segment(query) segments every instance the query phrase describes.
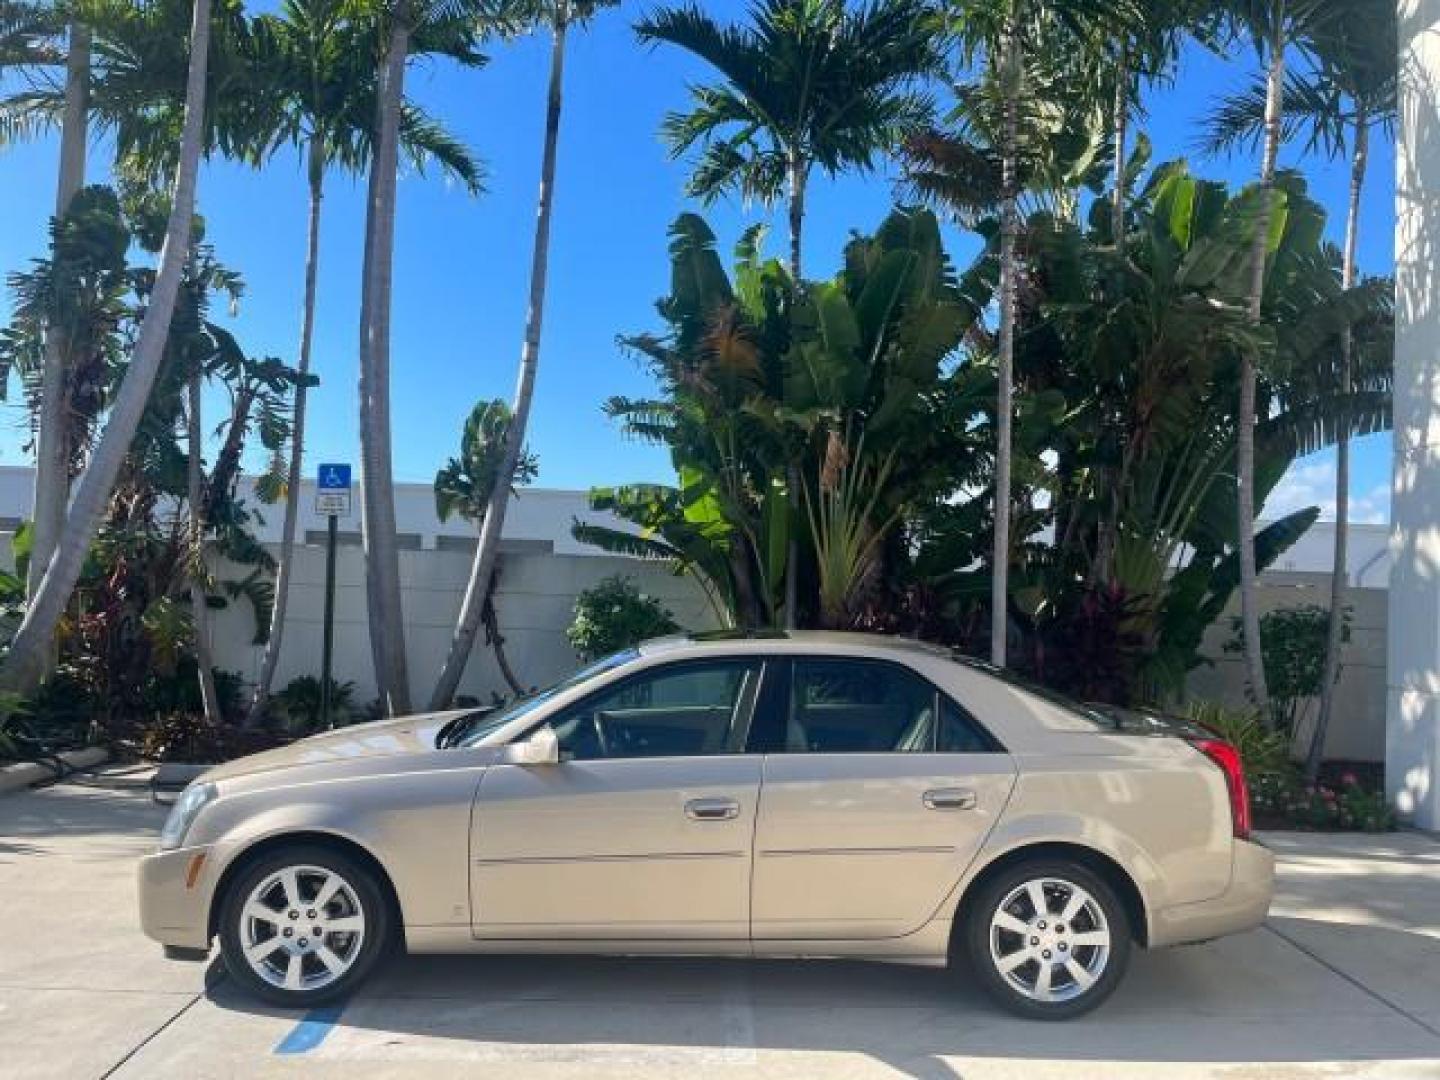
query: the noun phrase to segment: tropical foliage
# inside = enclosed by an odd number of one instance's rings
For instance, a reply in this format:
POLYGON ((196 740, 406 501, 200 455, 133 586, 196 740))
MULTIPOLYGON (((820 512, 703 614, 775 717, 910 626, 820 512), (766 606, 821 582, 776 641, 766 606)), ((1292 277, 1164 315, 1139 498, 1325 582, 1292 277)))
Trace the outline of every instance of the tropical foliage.
MULTIPOLYGON (((1292 722, 1299 691, 1256 602, 1256 577, 1316 520, 1313 506, 1254 526, 1284 472, 1300 457, 1334 445, 1339 465, 1336 572, 1329 612, 1306 614, 1305 661, 1323 667, 1308 781, 1316 783, 1342 641, 1349 440, 1390 426, 1391 282, 1361 274, 1356 250, 1370 138, 1394 120, 1394 6, 1377 0, 754 0, 734 23, 690 3, 637 15, 638 44, 682 52, 703 71, 659 133, 701 209, 734 195, 748 214, 783 207, 786 257, 771 256, 762 224, 725 241, 694 208, 678 214, 668 236, 669 281, 652 326, 630 326, 620 344, 653 378, 654 390, 603 403, 622 433, 668 453, 675 481, 596 488, 575 536, 614 553, 662 561, 701 586, 719 623, 740 628, 803 626, 908 633, 990 657, 1089 700, 1151 704, 1180 698, 1205 636, 1239 594, 1241 647, 1257 712, 1210 719, 1261 750, 1292 722), (1217 103, 1203 140, 1211 151, 1255 154, 1254 185, 1230 187, 1184 161, 1154 162, 1142 126, 1146 86, 1173 77, 1181 50, 1198 43, 1250 64, 1243 90, 1217 103), (835 266, 804 259, 815 184, 889 170, 897 206, 850 237, 835 266), (1301 174, 1276 165, 1284 141, 1304 152, 1346 157, 1352 171, 1343 242, 1301 174)), ((3 0, 0 4, 0 149, 55 132, 61 149, 48 251, 9 274, 10 320, 0 331, 0 385, 24 406, 37 464, 36 519, 16 533, 14 573, 0 573, 0 618, 11 639, 0 676, 23 695, 0 703, 15 725, 67 709, 160 752, 221 753, 244 696, 247 730, 261 727, 284 644, 312 375, 322 199, 334 171, 366 178, 357 334, 367 613, 379 712, 407 710, 413 689, 400 600, 390 414, 392 298, 400 170, 435 169, 480 195, 485 169, 442 119, 406 96, 406 72, 424 59, 474 73, 519 34, 544 34, 549 46, 528 301, 513 401, 481 400, 433 484, 437 516, 466 518, 478 532, 469 581, 430 701, 449 705, 482 632, 514 692, 495 595, 506 509, 539 469, 525 446, 541 354, 568 38, 612 0, 355 3, 291 0, 257 15, 236 0, 90 0, 56 5, 3 0), (210 313, 240 300, 243 282, 208 245, 195 194, 202 158, 266 167, 293 151, 303 159, 306 198, 305 279, 295 358, 253 356, 210 313), (209 616, 237 604, 253 612, 256 644, 268 644, 254 688, 214 668, 207 649, 209 616), (254 538, 263 502, 284 504, 278 553, 254 538), (105 153, 104 184, 86 183, 90 153, 105 153)), ((674 626, 669 612, 618 577, 581 597, 571 641, 586 656, 674 626)), ((281 692, 290 735, 304 728, 314 680, 281 692)), ((1339 785, 1355 819, 1371 820, 1358 785, 1339 785)))
POLYGON ((566 632, 567 639, 581 661, 593 661, 650 639, 672 634, 680 630, 671 613, 654 597, 642 593, 629 577, 614 575, 580 592, 576 600, 573 620, 566 632))
MULTIPOLYGON (((59 670, 87 695, 94 723, 102 730, 118 730, 155 711, 153 684, 187 665, 195 676, 196 614, 242 604, 253 614, 255 641, 263 643, 269 623, 273 558, 250 532, 259 511, 240 488, 240 467, 247 444, 272 460, 290 437, 290 402, 304 378, 279 360, 248 356, 230 333, 208 317, 213 303, 238 304, 244 290, 240 276, 223 266, 199 232, 195 233, 157 377, 57 637, 59 670), (187 390, 197 381, 215 385, 229 403, 229 413, 211 429, 217 447, 208 467, 190 452, 193 401, 187 390), (192 508, 201 527, 198 536, 190 527, 192 508), (198 588, 202 606, 197 609, 191 587, 198 588)), ((144 186, 119 193, 101 186, 84 189, 54 229, 51 255, 11 277, 16 317, 0 334, 0 364, 17 374, 35 416, 46 321, 62 317, 70 331, 67 377, 72 475, 83 471, 128 371, 128 347, 144 314, 154 274, 148 262, 131 262, 131 247, 153 245, 153 222, 164 214, 144 186)), ((26 527, 14 538, 18 573, 23 579, 31 556, 31 531, 26 527)), ((261 476, 255 486, 261 497, 275 488, 275 478, 261 476)))
MULTIPOLYGON (((1024 222, 1026 293, 1017 310, 1014 550, 1005 616, 1017 666, 1088 699, 1122 702, 1178 694, 1204 637, 1238 587, 1239 548, 1229 484, 1236 448, 1236 384, 1242 352, 1263 356, 1260 393, 1267 419, 1256 435, 1262 499, 1298 455, 1327 445, 1345 421, 1352 431, 1379 430, 1388 424, 1390 290, 1381 280, 1342 290, 1334 251, 1322 242, 1324 213, 1293 174, 1280 180, 1261 325, 1248 317, 1249 243, 1260 210, 1257 191, 1233 193, 1174 162, 1149 170, 1128 205, 1124 247, 1111 244, 1108 204, 1102 198, 1085 228, 1040 208, 1024 222), (1350 395, 1336 395, 1332 373, 1348 331, 1358 378, 1350 395)), ((792 290, 783 267, 762 259, 754 233, 742 238, 733 274, 726 275, 703 221, 683 216, 672 230, 673 291, 659 306, 669 330, 626 340, 651 363, 665 395, 649 401, 613 400, 607 407, 630 434, 667 445, 681 481, 675 489, 640 486, 597 490, 593 502, 641 527, 638 536, 582 524, 575 535, 623 552, 659 556, 700 577, 731 623, 774 625, 786 570, 803 582, 799 615, 804 624, 906 630, 984 650, 989 569, 983 565, 993 519, 992 439, 995 336, 985 316, 993 290, 993 245, 962 275, 948 265, 933 214, 911 209, 893 214, 872 237, 853 241, 837 278, 792 290), (798 523, 785 511, 785 465, 798 460, 805 516, 798 523), (803 538, 801 562, 784 564, 792 528, 803 538)), ((1267 566, 1315 520, 1313 508, 1280 519, 1253 538, 1257 562, 1267 566)))

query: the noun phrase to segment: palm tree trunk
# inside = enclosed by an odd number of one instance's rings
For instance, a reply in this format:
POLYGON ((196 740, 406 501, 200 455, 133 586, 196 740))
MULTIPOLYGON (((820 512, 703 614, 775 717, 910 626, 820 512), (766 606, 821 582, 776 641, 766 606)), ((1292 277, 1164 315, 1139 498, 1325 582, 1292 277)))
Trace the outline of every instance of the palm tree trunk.
POLYGON ((273 603, 266 649, 247 714, 247 724, 253 725, 259 722, 270 693, 282 648, 297 525, 299 493, 302 478, 307 396, 306 378, 310 368, 317 289, 319 239, 325 162, 323 137, 317 134, 311 137, 308 156, 309 206, 302 319, 298 366, 301 378, 295 392, 290 458, 287 471, 285 508, 273 603))
POLYGON ((76 490, 55 553, 25 614, 0 674, 5 686, 24 692, 31 691, 40 678, 60 618, 70 598, 148 401, 161 361, 190 245, 196 180, 201 153, 210 25, 210 0, 194 0, 184 115, 178 162, 168 222, 151 295, 124 380, 116 396, 106 427, 76 490))
POLYGON ((505 650, 505 639, 500 629, 495 603, 499 575, 498 570, 492 577, 485 603, 482 620, 488 640, 503 678, 513 694, 518 695, 525 693, 526 688, 515 673, 505 650))
POLYGON ((1004 139, 1002 173, 1003 195, 1000 262, 1000 315, 998 369, 996 466, 991 604, 991 662, 1002 668, 1006 663, 1008 627, 1008 566, 1010 550, 1011 454, 1016 269, 1017 197, 1016 183, 1017 171, 1018 118, 1013 81, 1017 59, 1017 33, 1012 12, 1006 23, 1001 62, 1005 72, 1004 139))
MULTIPOLYGON (((67 379, 69 340, 66 326, 54 325, 47 327, 37 428, 36 468, 33 501, 32 548, 26 583, 27 598, 33 601, 63 528, 69 493, 71 455, 67 379)), ((63 217, 85 182, 90 74, 90 30, 74 20, 70 26, 55 217, 63 217)), ((51 666, 51 652, 46 651, 46 674, 51 666)))
POLYGON ((204 540, 205 532, 201 467, 202 442, 201 433, 201 376, 198 370, 187 380, 187 497, 189 518, 191 615, 195 653, 204 719, 208 725, 219 726, 221 718, 213 672, 213 665, 206 594, 203 577, 205 566, 204 540))
MULTIPOLYGON (((799 537, 801 475, 798 464, 793 460, 786 463, 786 482, 789 524, 787 546, 784 600, 784 625, 787 630, 797 629, 799 621, 798 603, 800 546, 799 537)), ((797 292, 803 288, 802 263, 803 228, 808 174, 803 160, 798 153, 792 153, 789 165, 789 197, 788 216, 790 251, 790 270, 792 286, 797 292)), ((766 607, 773 603, 773 595, 766 598, 766 607)))
POLYGON ((787 212, 789 233, 789 268, 793 284, 798 288, 802 281, 802 262, 803 228, 806 205, 807 177, 805 163, 798 153, 792 153, 789 165, 789 195, 787 212))
POLYGON ((362 532, 366 569, 369 628, 379 694, 383 709, 392 716, 410 712, 393 484, 389 384, 389 349, 398 154, 398 128, 410 34, 410 6, 407 0, 398 0, 392 11, 390 34, 378 88, 374 155, 370 177, 362 291, 359 389, 362 478, 362 532))
POLYGON ((512 413, 495 482, 482 523, 480 536, 452 642, 430 701, 431 710, 445 708, 453 699, 483 620, 485 602, 495 567, 515 471, 522 451, 532 402, 540 349, 548 271, 549 243, 562 104, 565 50, 570 5, 561 0, 555 13, 536 226, 532 255, 529 306, 512 413))
POLYGON ((202 504, 206 509, 219 503, 232 490, 240 472, 246 436, 249 432, 251 414, 259 389, 255 383, 246 383, 235 396, 227 434, 216 456, 210 479, 202 495, 202 504))
MULTIPOLYGON (((1253 351, 1242 351, 1240 395, 1237 428, 1237 538, 1240 567, 1240 589, 1243 653, 1251 698, 1263 712, 1268 710, 1269 700, 1261 644, 1257 589, 1258 581, 1254 544, 1255 524, 1254 485, 1257 372, 1253 351)), ((1250 321, 1258 326, 1261 320, 1269 237, 1273 212, 1273 185, 1281 132, 1284 67, 1284 0, 1275 0, 1270 28, 1264 142, 1260 179, 1262 211, 1252 246, 1252 274, 1249 307, 1250 321)))
POLYGON ((1129 84, 1129 52, 1128 45, 1121 43, 1117 62, 1113 109, 1114 151, 1113 184, 1111 214, 1112 239, 1118 251, 1123 255, 1125 229, 1126 183, 1126 147, 1128 132, 1129 84))
MULTIPOLYGON (((1317 782, 1329 727, 1332 720, 1340 669, 1348 573, 1348 525, 1350 463, 1349 414, 1344 411, 1337 444, 1335 537, 1326 653, 1318 716, 1307 755, 1305 771, 1307 782, 1312 785, 1317 782)), ((1348 290, 1355 285, 1361 199, 1368 160, 1369 119, 1363 105, 1357 105, 1342 276, 1342 286, 1348 290)), ((1353 382, 1353 334, 1348 327, 1342 337, 1340 392, 1345 399, 1351 394, 1353 382)))

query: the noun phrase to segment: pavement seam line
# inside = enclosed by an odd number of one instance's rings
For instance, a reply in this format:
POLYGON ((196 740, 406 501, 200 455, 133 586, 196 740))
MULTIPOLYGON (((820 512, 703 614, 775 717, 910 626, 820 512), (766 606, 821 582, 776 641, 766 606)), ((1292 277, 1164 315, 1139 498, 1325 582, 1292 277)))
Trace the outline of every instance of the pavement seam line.
POLYGON ((142 1050, 178 1020, 205 996, 204 991, 197 993, 185 1004, 153 1031, 121 1057, 118 1061, 101 1075, 99 1080, 108 1080, 113 1076, 142 1050))
POLYGON ((160 1025, 126 1053, 113 1065, 99 1076, 99 1080, 108 1080, 113 1076, 148 1045, 174 1024, 225 979, 223 973, 212 980, 207 978, 201 990, 160 1025))
POLYGON ((1370 997, 1416 1025, 1433 1037, 1440 1039, 1440 1030, 1319 955, 1266 921, 1264 928, 1283 940, 1300 952, 1370 997))

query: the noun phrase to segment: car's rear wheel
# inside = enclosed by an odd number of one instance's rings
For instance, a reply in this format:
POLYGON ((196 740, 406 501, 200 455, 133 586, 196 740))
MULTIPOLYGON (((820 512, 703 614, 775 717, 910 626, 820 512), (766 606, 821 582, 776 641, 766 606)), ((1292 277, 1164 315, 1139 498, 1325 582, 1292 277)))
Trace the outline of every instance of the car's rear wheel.
POLYGON ((1027 1018, 1064 1020, 1095 1008, 1115 990, 1128 963, 1131 939, 1129 919, 1113 888, 1101 877, 1081 864, 1064 860, 1043 859, 1024 862, 1008 868, 985 883, 968 908, 968 921, 963 929, 971 969, 991 997, 1007 1009, 1027 1018))
POLYGON ((255 860, 235 877, 224 899, 219 930, 223 957, 229 974, 244 987, 264 999, 286 1006, 307 1007, 343 997, 363 981, 388 948, 393 934, 389 906, 381 886, 367 867, 339 852, 322 847, 298 845, 273 851, 255 860))

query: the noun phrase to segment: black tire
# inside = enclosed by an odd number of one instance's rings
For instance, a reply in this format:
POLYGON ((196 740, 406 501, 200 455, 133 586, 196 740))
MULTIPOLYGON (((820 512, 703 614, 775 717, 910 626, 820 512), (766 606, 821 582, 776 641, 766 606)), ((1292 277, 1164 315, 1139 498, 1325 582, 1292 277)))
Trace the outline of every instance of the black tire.
POLYGON ((1039 858, 1012 865, 985 882, 968 906, 965 924, 959 928, 970 970, 988 996, 1011 1013, 1032 1019, 1065 1021, 1098 1007, 1116 989, 1129 962, 1133 930, 1124 905, 1106 880, 1082 864, 1064 859, 1039 858), (1085 986, 1060 959, 1052 960, 1050 977, 1057 1000, 1040 1000, 1031 995, 1040 984, 1040 956, 1025 961, 1008 976, 992 954, 992 923, 1004 903, 1028 883, 1041 879, 1052 884, 1044 890, 1050 912, 1061 911, 1068 897, 1062 886, 1071 884, 1088 893, 1108 929, 1109 942, 1104 954, 1094 945, 1069 944, 1069 935, 1079 935, 1079 941, 1091 940, 1101 928, 1088 908, 1076 915, 1076 925, 1069 927, 1036 914, 1028 893, 1012 900, 1006 914, 1037 927, 1042 920, 1047 930, 1037 930, 1029 941, 1007 929, 997 930, 997 948, 1003 948, 1002 959, 1050 946, 1043 956, 1066 957, 1094 981, 1085 986), (1017 983, 1030 983, 1030 994, 1017 983))
MULTIPOLYGON (((243 989, 260 998, 285 1007, 306 1008, 344 998, 360 985, 393 946, 395 923, 386 892, 368 866, 340 852, 322 846, 299 844, 269 851, 242 868, 232 880, 223 899, 219 925, 221 952, 228 973, 243 989), (289 914, 282 903, 276 910, 276 926, 292 932, 280 940, 281 929, 275 932, 276 950, 260 960, 265 968, 289 966, 291 942, 312 945, 309 937, 291 936, 307 934, 306 923, 325 921, 332 912, 337 919, 361 915, 364 925, 358 941, 342 933, 327 940, 336 947, 331 956, 341 956, 349 964, 341 975, 319 985, 304 985, 296 990, 266 980, 246 957, 244 941, 248 919, 244 912, 250 894, 266 880, 289 868, 307 868, 299 874, 297 887, 303 901, 308 887, 313 901, 320 871, 340 876, 348 891, 333 900, 317 920, 299 904, 295 926, 288 925, 289 914)), ((301 958, 302 980, 313 983, 327 978, 329 970, 318 955, 301 958)), ((283 883, 273 897, 284 900, 287 892, 283 883)))

